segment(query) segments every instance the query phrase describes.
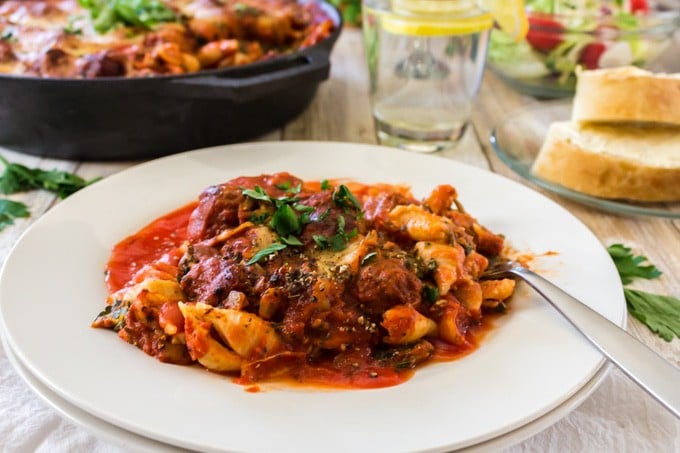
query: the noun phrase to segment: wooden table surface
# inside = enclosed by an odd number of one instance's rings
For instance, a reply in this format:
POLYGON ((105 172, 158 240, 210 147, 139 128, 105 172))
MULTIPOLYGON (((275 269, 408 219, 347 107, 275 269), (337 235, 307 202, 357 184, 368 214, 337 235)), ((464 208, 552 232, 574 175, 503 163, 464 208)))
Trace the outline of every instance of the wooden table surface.
MULTIPOLYGON (((680 451, 680 423, 616 370, 612 370, 599 388, 577 409, 550 428, 519 444, 506 446, 513 451, 680 451), (609 430, 606 436, 591 426, 594 419, 609 430), (622 392, 627 394, 624 403, 618 397, 622 392), (610 407, 609 402, 616 397, 616 407, 610 407)), ((320 86, 317 96, 305 112, 285 126, 264 136, 263 140, 311 140, 376 143, 368 99, 368 81, 360 30, 345 29, 333 52, 331 78, 320 86)), ((636 287, 658 293, 680 296, 680 221, 650 218, 634 218, 614 215, 580 205, 544 192, 566 208, 586 224, 605 246, 619 242, 632 246, 634 250, 647 256, 665 274, 658 280, 639 283, 636 287)), ((520 107, 541 102, 512 91, 492 74, 486 73, 473 118, 473 127, 469 128, 458 150, 444 154, 448 157, 490 170, 527 184, 511 172, 496 156, 488 141, 491 129, 512 111, 520 107)), ((12 161, 48 169, 57 168, 74 172, 86 178, 111 175, 138 162, 77 162, 37 158, 3 149, 1 154, 12 161)), ((0 233, 0 262, 3 262, 22 232, 60 200, 47 193, 36 191, 11 197, 27 204, 32 214, 29 219, 22 219, 0 233)), ((629 316, 628 331, 676 365, 680 367, 680 341, 666 342, 654 335, 641 323, 629 316)), ((668 53, 664 62, 670 64, 680 63, 680 47, 676 41, 675 48, 668 53)))

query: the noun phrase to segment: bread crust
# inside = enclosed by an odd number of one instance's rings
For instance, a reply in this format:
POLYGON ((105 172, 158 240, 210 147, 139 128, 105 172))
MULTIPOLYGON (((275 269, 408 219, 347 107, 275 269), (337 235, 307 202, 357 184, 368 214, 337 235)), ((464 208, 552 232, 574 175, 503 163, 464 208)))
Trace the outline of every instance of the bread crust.
POLYGON ((578 122, 638 122, 674 125, 680 126, 680 77, 676 75, 656 74, 634 67, 581 71, 577 73, 578 81, 573 104, 572 120, 578 122))
POLYGON ((653 202, 672 201, 680 201, 680 168, 651 166, 646 163, 620 157, 613 154, 590 151, 561 134, 555 127, 551 127, 548 136, 533 165, 532 172, 538 177, 576 191, 603 198, 653 202))

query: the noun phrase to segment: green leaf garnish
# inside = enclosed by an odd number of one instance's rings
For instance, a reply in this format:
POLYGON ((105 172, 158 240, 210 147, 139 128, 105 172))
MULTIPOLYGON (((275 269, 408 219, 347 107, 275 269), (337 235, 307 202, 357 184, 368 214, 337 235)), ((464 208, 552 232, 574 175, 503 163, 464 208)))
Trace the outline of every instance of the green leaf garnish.
POLYGON ((280 238, 282 242, 288 245, 295 246, 302 246, 303 244, 298 238, 292 235, 288 235, 290 236, 280 238))
POLYGON ((361 205, 354 195, 352 193, 347 186, 343 185, 339 185, 336 189, 333 194, 333 200, 336 205, 340 207, 347 208, 354 208, 361 212, 361 205))
POLYGON ((257 252, 250 260, 246 262, 246 265, 251 265, 258 262, 263 258, 286 248, 288 245, 281 243, 272 243, 272 244, 257 252))
POLYGON ((79 4, 84 8, 89 10, 93 21, 93 25, 96 31, 100 33, 105 33, 118 25, 139 27, 149 29, 162 22, 172 22, 177 20, 177 14, 163 2, 159 0, 79 0, 79 4))
POLYGON ((27 206, 23 203, 6 199, 0 199, 0 231, 6 227, 13 224, 16 218, 25 218, 30 216, 27 206))
POLYGON ((426 283, 423 287, 423 297, 428 303, 432 304, 436 303, 439 298, 439 289, 435 286, 430 285, 426 283))
POLYGON ((645 324, 652 331, 668 342, 672 340, 674 336, 680 337, 680 300, 674 297, 658 295, 633 289, 625 288, 624 292, 629 312, 636 318, 645 324))
POLYGON ((321 183, 320 187, 322 191, 328 190, 332 187, 331 186, 328 180, 325 179, 321 181, 321 183))
POLYGON ((242 194, 246 196, 257 200, 264 201, 269 203, 273 203, 272 198, 265 192, 263 188, 256 185, 254 189, 242 189, 242 194))
POLYGON ((621 244, 612 244, 607 249, 616 266, 623 284, 628 284, 632 282, 635 277, 650 279, 658 278, 662 273, 652 264, 643 265, 648 259, 644 256, 634 256, 629 248, 621 244))
POLYGON ((300 223, 297 214, 290 206, 291 205, 284 204, 276 210, 270 223, 271 228, 275 230, 281 237, 287 236, 293 233, 299 233, 300 229, 300 223))
POLYGON ((320 249, 325 249, 329 247, 330 243, 327 237, 326 237, 322 235, 313 235, 312 238, 320 249))

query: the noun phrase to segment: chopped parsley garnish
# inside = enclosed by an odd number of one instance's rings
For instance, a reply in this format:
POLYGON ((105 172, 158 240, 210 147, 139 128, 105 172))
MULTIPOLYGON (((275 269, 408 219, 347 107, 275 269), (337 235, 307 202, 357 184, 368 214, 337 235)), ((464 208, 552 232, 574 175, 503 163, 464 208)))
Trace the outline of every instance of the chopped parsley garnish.
MULTIPOLYGON (((624 287, 624 293, 629 313, 666 341, 670 342, 674 336, 680 337, 680 299, 670 296, 659 295, 624 287)), ((632 282, 634 278, 653 279, 658 278, 663 273, 650 263, 644 265, 647 261, 646 257, 633 255, 631 249, 621 244, 615 244, 607 248, 616 266, 623 284, 626 285, 632 282)))
POLYGON ((313 235, 312 238, 320 249, 324 249, 328 248, 330 244, 328 238, 322 235, 313 235))
POLYGON ((286 249, 287 245, 283 243, 272 243, 272 244, 257 252, 245 265, 251 265, 259 261, 263 258, 281 250, 286 249))
POLYGON ((333 199, 334 203, 338 206, 346 209, 351 208, 361 211, 361 205, 354 195, 352 193, 347 186, 343 185, 339 185, 336 189, 333 194, 333 199))
POLYGON ((436 303, 439 298, 439 291, 437 287, 428 284, 424 284, 422 292, 423 292, 423 296, 426 302, 432 304, 436 303))
POLYGON ((321 181, 321 183, 320 187, 322 191, 328 190, 332 187, 331 186, 328 180, 325 179, 321 181))
POLYGON ((95 30, 100 33, 105 33, 118 25, 129 26, 135 26, 149 29, 162 22, 172 22, 177 20, 177 16, 175 12, 160 0, 79 0, 79 4, 90 11, 95 30))
POLYGON ((30 216, 27 206, 23 203, 6 199, 0 199, 0 231, 7 226, 14 224, 14 220, 17 218, 25 218, 30 216))
POLYGON ((104 310, 98 314, 98 315, 93 323, 112 328, 116 333, 126 326, 125 318, 129 310, 130 303, 117 298, 112 305, 106 306, 104 310))
POLYGON ((289 204, 284 204, 276 210, 269 225, 282 237, 292 234, 299 234, 301 227, 298 216, 294 209, 289 204))
POLYGON ((324 249, 331 248, 335 251, 339 251, 344 250, 351 239, 358 235, 358 231, 356 227, 347 233, 346 228, 346 221, 343 215, 339 215, 337 221, 337 233, 331 237, 327 237, 320 235, 314 235, 313 238, 319 248, 324 249))
MULTIPOLYGON (((261 252, 250 260, 247 264, 255 263, 264 256, 289 246, 300 246, 304 245, 299 237, 305 225, 312 222, 311 214, 316 211, 315 207, 299 203, 300 197, 271 197, 261 186, 256 186, 252 189, 241 188, 243 196, 274 206, 275 210, 267 224, 280 237, 280 243, 275 243, 278 248, 262 250, 267 254, 259 256, 261 252)), ((336 251, 340 251, 346 248, 349 241, 358 234, 358 228, 353 228, 350 232, 346 231, 346 218, 341 214, 337 220, 337 233, 330 237, 315 234, 312 238, 320 249, 326 249, 331 248, 336 251)), ((345 185, 340 185, 333 194, 333 202, 347 212, 350 208, 358 211, 357 217, 362 216, 361 205, 345 185)), ((301 184, 291 188, 290 183, 283 183, 274 187, 297 195, 301 190, 301 184)), ((269 217, 268 213, 260 213, 251 215, 250 220, 255 223, 264 224, 269 217)), ((320 222, 326 219, 330 212, 330 207, 313 221, 320 222)))
POLYGON ((253 189, 242 189, 242 194, 253 199, 268 202, 273 204, 273 200, 260 186, 257 186, 253 189))

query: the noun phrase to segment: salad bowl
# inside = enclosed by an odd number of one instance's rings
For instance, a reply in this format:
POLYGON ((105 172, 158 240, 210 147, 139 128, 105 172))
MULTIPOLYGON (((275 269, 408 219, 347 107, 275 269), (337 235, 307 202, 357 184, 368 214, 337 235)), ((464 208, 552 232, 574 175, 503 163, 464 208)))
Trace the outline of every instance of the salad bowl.
POLYGON ((490 69, 513 88, 525 94, 541 98, 572 97, 575 87, 577 66, 588 70, 632 65, 646 67, 665 51, 680 23, 680 7, 652 0, 626 0, 622 1, 592 0, 581 1, 571 0, 527 0, 526 5, 529 24, 529 30, 525 39, 517 42, 499 30, 492 31, 489 47, 488 64, 490 69))

